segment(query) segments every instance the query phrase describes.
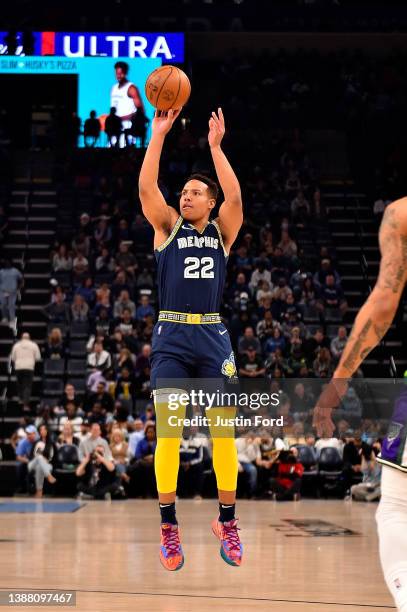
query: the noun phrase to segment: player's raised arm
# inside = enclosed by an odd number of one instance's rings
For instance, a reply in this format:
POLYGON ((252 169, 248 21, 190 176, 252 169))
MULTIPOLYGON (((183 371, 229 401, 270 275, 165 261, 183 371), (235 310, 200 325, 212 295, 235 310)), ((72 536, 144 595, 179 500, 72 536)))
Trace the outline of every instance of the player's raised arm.
POLYGON ((181 109, 177 110, 169 110, 167 114, 156 111, 152 124, 152 136, 144 158, 139 177, 139 194, 144 215, 154 228, 156 230, 170 231, 172 227, 174 216, 177 217, 177 213, 172 207, 168 206, 158 186, 159 164, 165 137, 171 128, 181 109))
POLYGON ((389 328, 394 318, 406 282, 407 260, 407 197, 393 203, 386 208, 379 232, 379 241, 381 257, 378 279, 373 290, 357 315, 348 341, 344 349, 339 363, 334 373, 333 378, 318 400, 314 413, 314 425, 317 429, 318 435, 332 435, 334 426, 330 416, 331 410, 337 406, 346 391, 347 386, 346 382, 355 372, 366 357, 379 343, 389 328))
POLYGON ((213 112, 209 124, 209 129, 208 140, 217 176, 224 195, 225 199, 220 208, 218 220, 220 229, 224 240, 226 250, 229 251, 238 234, 243 221, 243 213, 241 191, 239 182, 226 156, 221 148, 221 142, 225 133, 225 123, 223 113, 220 107, 217 114, 213 112))
POLYGON ((357 316, 350 336, 334 374, 336 378, 350 378, 371 350, 376 347, 388 330, 396 313, 406 280, 407 262, 407 198, 395 202, 386 208, 379 232, 379 242, 381 254, 381 259, 379 273, 375 287, 362 307, 357 316))

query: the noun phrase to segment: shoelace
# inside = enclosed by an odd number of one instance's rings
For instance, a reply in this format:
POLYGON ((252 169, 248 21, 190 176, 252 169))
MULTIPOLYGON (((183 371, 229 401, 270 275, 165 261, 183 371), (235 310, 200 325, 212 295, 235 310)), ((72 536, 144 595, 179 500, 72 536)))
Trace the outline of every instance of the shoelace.
POLYGON ((240 539, 238 533, 239 528, 235 524, 229 525, 223 523, 224 536, 228 543, 230 551, 240 551, 240 539))
POLYGON ((178 530, 172 530, 171 528, 163 529, 163 542, 164 546, 167 550, 169 555, 174 555, 179 554, 180 543, 178 530))

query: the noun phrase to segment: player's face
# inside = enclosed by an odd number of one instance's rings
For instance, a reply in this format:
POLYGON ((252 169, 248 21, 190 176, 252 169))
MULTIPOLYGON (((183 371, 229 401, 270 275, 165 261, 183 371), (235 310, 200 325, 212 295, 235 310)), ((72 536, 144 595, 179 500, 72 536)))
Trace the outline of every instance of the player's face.
POLYGON ((126 75, 123 71, 122 68, 117 68, 115 72, 116 72, 116 78, 119 83, 126 79, 126 75))
POLYGON ((182 191, 180 201, 180 208, 182 216, 186 219, 192 222, 197 221, 209 215, 210 211, 215 205, 215 201, 208 192, 208 186, 201 181, 194 179, 187 182, 182 191))

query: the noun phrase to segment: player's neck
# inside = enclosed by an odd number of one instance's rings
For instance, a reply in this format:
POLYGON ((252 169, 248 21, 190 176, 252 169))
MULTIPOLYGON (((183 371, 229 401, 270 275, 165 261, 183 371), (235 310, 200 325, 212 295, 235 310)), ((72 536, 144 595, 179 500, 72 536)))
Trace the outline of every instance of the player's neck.
POLYGON ((188 222, 200 233, 202 233, 209 223, 209 219, 202 219, 195 222, 188 222))

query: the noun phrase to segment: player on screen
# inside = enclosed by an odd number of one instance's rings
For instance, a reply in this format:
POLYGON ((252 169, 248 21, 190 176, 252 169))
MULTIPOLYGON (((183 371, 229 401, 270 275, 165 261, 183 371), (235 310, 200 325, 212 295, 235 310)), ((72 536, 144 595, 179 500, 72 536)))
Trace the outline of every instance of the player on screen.
MULTIPOLYGON (((175 504, 182 426, 172 430, 164 423, 169 416, 168 389, 158 389, 160 379, 221 379, 225 384, 236 376, 235 360, 228 333, 219 316, 220 303, 223 292, 228 254, 237 236, 243 220, 241 192, 238 180, 221 147, 225 126, 222 109, 210 117, 208 141, 217 176, 225 198, 215 219, 210 219, 218 194, 217 184, 204 175, 192 175, 183 186, 179 204, 180 212, 167 204, 158 186, 159 163, 165 139, 180 111, 171 110, 166 114, 157 111, 152 126, 152 137, 147 149, 139 179, 139 192, 144 214, 155 230, 154 246, 158 269, 158 282, 160 311, 153 335, 151 365, 151 383, 154 390, 157 420, 157 444, 155 456, 155 467, 161 517, 161 537, 160 560, 167 570, 176 570, 183 566, 184 559, 175 510, 175 504)), ((219 430, 211 426, 213 445, 213 462, 219 494, 219 516, 212 522, 212 530, 221 541, 221 556, 230 565, 241 565, 242 551, 235 515, 235 503, 238 466, 233 427, 219 430)), ((235 409, 225 407, 218 411, 233 418, 235 409)), ((216 408, 210 417, 214 424, 216 408)), ((181 410, 176 413, 183 417, 185 413, 181 410)))
POLYGON ((126 142, 124 134, 125 130, 130 130, 132 125, 132 120, 135 114, 140 111, 144 114, 144 106, 138 89, 135 84, 128 80, 129 66, 126 62, 118 61, 114 66, 117 83, 111 88, 110 107, 116 108, 116 115, 122 120, 122 128, 123 134, 120 138, 120 147, 124 147, 126 142))
MULTIPOLYGON (((347 382, 372 349, 376 347, 388 330, 394 318, 406 283, 407 263, 407 198, 402 198, 389 205, 385 210, 379 233, 379 242, 381 254, 380 268, 376 285, 357 315, 352 331, 331 381, 320 397, 314 412, 314 422, 318 435, 331 437, 334 430, 334 425, 331 418, 332 409, 337 406, 347 387, 347 382)), ((395 406, 395 410, 378 461, 383 464, 381 489, 382 495, 376 516, 380 546, 380 557, 386 583, 395 600, 398 610, 407 612, 407 396, 402 393, 395 406)))

